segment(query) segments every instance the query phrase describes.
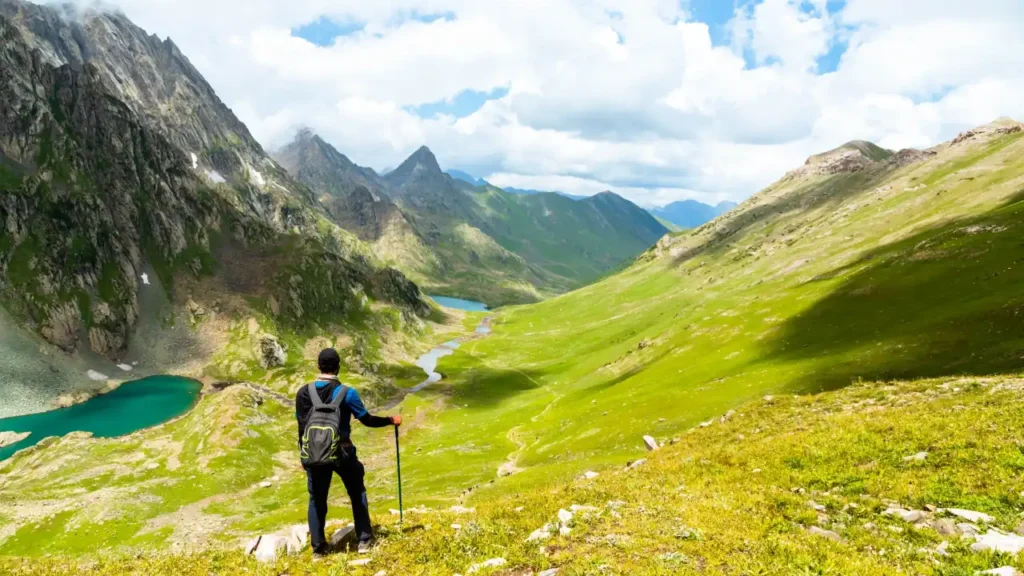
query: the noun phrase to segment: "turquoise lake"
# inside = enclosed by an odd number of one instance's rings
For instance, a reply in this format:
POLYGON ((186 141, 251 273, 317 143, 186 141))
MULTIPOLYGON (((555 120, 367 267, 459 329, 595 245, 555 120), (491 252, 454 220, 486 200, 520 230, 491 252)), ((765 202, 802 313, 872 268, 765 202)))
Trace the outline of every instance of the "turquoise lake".
POLYGON ((483 312, 488 311, 488 307, 484 303, 457 298, 440 296, 430 296, 434 301, 443 306, 450 308, 475 312, 483 312))
POLYGON ((36 414, 0 419, 0 431, 31 432, 30 436, 22 441, 0 449, 0 461, 8 458, 18 450, 32 446, 47 436, 62 436, 75 431, 91 432, 95 437, 116 437, 161 424, 186 412, 197 402, 202 386, 200 382, 186 378, 171 376, 154 376, 125 383, 110 393, 95 397, 83 403, 66 408, 36 414))

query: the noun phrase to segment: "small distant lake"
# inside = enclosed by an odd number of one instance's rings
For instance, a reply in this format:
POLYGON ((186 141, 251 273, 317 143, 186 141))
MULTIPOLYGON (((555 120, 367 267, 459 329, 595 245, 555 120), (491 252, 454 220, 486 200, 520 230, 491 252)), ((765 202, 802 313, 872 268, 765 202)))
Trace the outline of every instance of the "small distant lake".
POLYGON ((75 431, 91 432, 95 437, 116 437, 161 424, 186 412, 197 402, 202 384, 194 380, 172 376, 155 376, 125 383, 111 392, 70 407, 36 414, 0 419, 0 431, 31 432, 30 436, 22 441, 0 449, 0 461, 7 459, 17 451, 36 444, 45 437, 62 436, 75 431))
POLYGON ((474 312, 485 312, 489 310, 486 304, 479 302, 457 298, 431 295, 430 297, 436 302, 441 305, 450 308, 474 312))

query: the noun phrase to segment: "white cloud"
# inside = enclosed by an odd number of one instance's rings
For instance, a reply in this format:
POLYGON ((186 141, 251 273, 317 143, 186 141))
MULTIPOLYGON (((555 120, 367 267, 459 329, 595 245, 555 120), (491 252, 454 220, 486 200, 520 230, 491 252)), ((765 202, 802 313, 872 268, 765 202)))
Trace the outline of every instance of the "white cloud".
POLYGON ((887 147, 928 146, 1001 115, 1024 116, 1024 3, 1019 0, 848 0, 840 12, 828 12, 825 0, 758 0, 740 9, 732 21, 715 27, 731 31, 731 44, 714 45, 708 24, 691 21, 676 0, 395 0, 387 3, 356 0, 112 0, 138 24, 162 36, 170 35, 265 146, 280 145, 301 125, 309 125, 356 162, 380 169, 394 166, 423 143, 433 148, 443 166, 460 168, 519 187, 550 188, 589 194, 609 188, 645 205, 688 197, 709 201, 744 198, 801 163, 805 157, 855 138, 871 139, 887 147), (510 92, 466 117, 419 118, 409 107, 453 98, 465 90, 488 92, 503 86, 510 92), (364 29, 323 48, 292 36, 290 30, 322 16, 366 24, 364 29), (818 74, 818 61, 840 40, 850 45, 834 72, 818 74), (413 14, 455 14, 426 24, 408 17, 413 14))

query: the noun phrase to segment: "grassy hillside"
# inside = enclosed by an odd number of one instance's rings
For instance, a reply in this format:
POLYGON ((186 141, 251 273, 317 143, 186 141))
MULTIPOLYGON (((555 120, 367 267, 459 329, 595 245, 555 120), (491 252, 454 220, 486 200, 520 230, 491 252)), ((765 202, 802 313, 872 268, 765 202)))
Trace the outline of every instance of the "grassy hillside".
MULTIPOLYGON (((965 576, 1000 566, 1024 567, 1024 556, 971 550, 972 541, 956 534, 958 519, 944 509, 960 508, 991 515, 990 521, 974 523, 983 534, 993 529, 1012 534, 1020 523, 1024 502, 1019 483, 1024 423, 1024 382, 1014 376, 859 384, 840 391, 808 396, 780 396, 752 401, 706 427, 677 430, 675 443, 647 456, 647 461, 627 471, 622 462, 591 479, 575 479, 553 488, 479 500, 473 512, 427 509, 410 512, 403 527, 395 517, 377 515, 381 541, 366 566, 353 567, 354 554, 343 553, 312 563, 308 552, 264 566, 236 551, 137 556, 105 555, 84 563, 72 558, 42 558, 29 562, 0 559, 0 567, 10 574, 65 573, 108 575, 131 573, 200 575, 223 573, 316 575, 337 574, 453 574, 495 557, 508 562, 499 570, 483 569, 479 573, 524 574, 557 567, 560 574, 819 574, 830 575, 929 574, 965 576), (558 521, 558 512, 575 506, 581 506, 567 523, 569 532, 542 540, 527 541, 534 531, 558 521), (884 511, 894 507, 918 512, 921 519, 911 523, 884 511)), ((268 506, 268 497, 252 496, 254 506, 268 506)))
MULTIPOLYGON (((491 335, 467 342, 438 366, 446 380, 404 400, 403 474, 407 506, 476 506, 476 516, 429 512, 401 534, 383 510, 394 505, 393 461, 386 439, 366 434, 373 511, 387 538, 364 573, 464 573, 472 563, 500 556, 509 560, 507 575, 559 566, 565 574, 589 574, 607 564, 611 573, 890 574, 965 574, 1022 560, 970 551, 970 541, 953 538, 939 554, 939 532, 880 514, 887 506, 968 508, 994 515, 991 525, 1008 532, 1020 522, 1021 419, 1019 379, 1024 341, 1024 274, 1020 241, 1024 217, 1024 131, 999 123, 936 149, 934 156, 905 154, 820 170, 797 170, 717 221, 664 238, 628 269, 580 290, 534 305, 498 310, 491 335), (593 517, 543 545, 523 540, 571 504, 596 506, 593 517), (644 456, 641 434, 676 442, 633 471, 623 472, 624 463, 644 456), (577 480, 587 469, 601 472, 593 481, 577 480), (838 390, 860 380, 884 382, 838 390), (903 459, 926 451, 923 461, 903 459)), ((249 492, 238 499, 253 530, 263 516, 282 525, 302 522, 301 485, 289 487, 294 496, 253 508, 249 492)), ((198 559, 133 560, 206 571, 250 564, 237 555, 203 555, 198 559)), ((304 559, 285 561, 266 573, 330 573, 352 558, 341 556, 308 569, 304 559)), ((0 516, 14 518, 29 484, 10 490, 0 484, 0 516)), ((56 535, 40 539, 39 554, 70 549, 56 535)), ((8 539, 0 543, 0 552, 30 553, 8 539)), ((294 451, 283 443, 277 459, 290 462, 294 451)), ((344 516, 344 497, 336 493, 338 517, 344 516)), ((35 475, 33 482, 48 484, 51 472, 35 475)), ((2 472, 19 470, 18 456, 2 472)), ((147 548, 167 549, 166 540, 147 548)))

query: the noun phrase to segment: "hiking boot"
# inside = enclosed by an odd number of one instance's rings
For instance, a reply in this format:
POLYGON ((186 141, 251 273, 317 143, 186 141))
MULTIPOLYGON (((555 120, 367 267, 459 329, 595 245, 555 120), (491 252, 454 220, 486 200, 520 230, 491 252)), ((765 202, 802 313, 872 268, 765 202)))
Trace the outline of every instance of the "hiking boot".
POLYGON ((374 540, 366 540, 358 542, 357 553, 361 554, 365 554, 370 553, 374 544, 374 540))

